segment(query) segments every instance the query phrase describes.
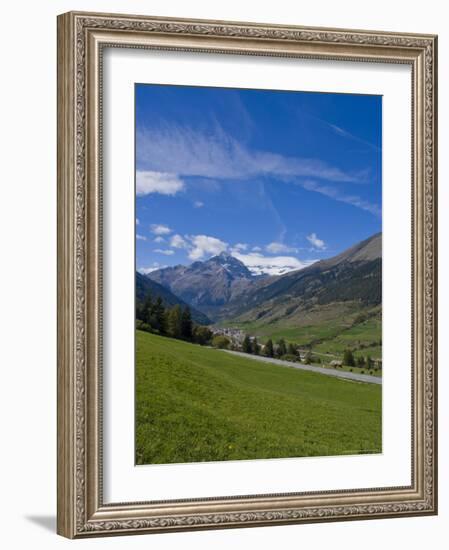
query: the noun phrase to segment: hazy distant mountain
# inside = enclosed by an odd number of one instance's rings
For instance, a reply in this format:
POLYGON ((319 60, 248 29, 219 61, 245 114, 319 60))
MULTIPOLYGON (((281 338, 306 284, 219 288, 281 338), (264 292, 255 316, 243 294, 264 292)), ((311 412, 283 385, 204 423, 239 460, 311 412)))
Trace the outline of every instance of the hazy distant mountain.
POLYGON ((213 320, 232 319, 238 318, 246 321, 261 320, 268 322, 273 322, 278 319, 296 315, 312 307, 318 307, 337 302, 353 302, 357 307, 364 308, 381 304, 381 280, 382 234, 377 234, 348 249, 335 257, 317 262, 303 269, 276 276, 255 277, 243 263, 231 255, 223 253, 204 262, 198 261, 188 266, 175 266, 154 271, 146 276, 161 285, 186 302, 204 312, 213 320))
MULTIPOLYGON (((143 302, 149 293, 153 300, 160 296, 165 306, 171 307, 179 304, 182 308, 188 304, 176 296, 168 289, 136 271, 136 302, 143 302)), ((194 321, 200 324, 206 325, 211 323, 210 319, 203 313, 197 310, 193 307, 189 305, 191 310, 192 318, 194 321)))

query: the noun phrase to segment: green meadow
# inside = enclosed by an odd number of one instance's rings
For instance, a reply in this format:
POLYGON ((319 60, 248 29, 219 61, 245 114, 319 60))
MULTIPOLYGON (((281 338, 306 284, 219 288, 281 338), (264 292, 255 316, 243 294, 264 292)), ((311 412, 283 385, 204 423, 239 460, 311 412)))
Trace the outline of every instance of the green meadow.
POLYGON ((231 355, 225 352, 143 332, 137 330, 136 339, 136 464, 175 463, 291 457, 322 456, 381 452, 381 386, 344 380, 231 355))
POLYGON ((262 343, 270 338, 274 341, 282 338, 301 347, 311 349, 312 352, 319 354, 330 354, 329 360, 336 357, 342 358, 345 349, 351 349, 355 357, 362 355, 380 359, 382 355, 382 324, 379 307, 365 310, 366 320, 357 321, 361 310, 342 304, 331 304, 333 305, 294 319, 282 318, 275 322, 271 323, 260 321, 223 321, 217 326, 230 326, 240 329, 248 334, 257 336, 262 343), (326 314, 330 314, 330 318, 326 318, 326 314))
POLYGON ((382 352, 381 339, 382 331, 381 320, 376 318, 365 321, 341 332, 334 337, 317 344, 314 347, 314 351, 340 355, 342 355, 345 349, 352 349, 356 357, 360 355, 369 355, 373 358, 382 358, 382 352))

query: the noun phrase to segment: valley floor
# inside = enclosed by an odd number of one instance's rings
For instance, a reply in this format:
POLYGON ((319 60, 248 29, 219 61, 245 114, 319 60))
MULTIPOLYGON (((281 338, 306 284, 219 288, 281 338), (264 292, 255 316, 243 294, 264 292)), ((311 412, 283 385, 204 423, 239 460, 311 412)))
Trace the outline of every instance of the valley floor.
POLYGON ((295 362, 258 355, 249 355, 242 352, 227 350, 223 350, 224 352, 257 361, 306 371, 318 373, 328 376, 332 376, 357 382, 378 384, 382 384, 382 380, 381 376, 374 376, 352 372, 346 370, 332 369, 328 367, 322 367, 315 365, 305 365, 295 362))
POLYGON ((198 462, 231 460, 380 453, 382 449, 381 385, 365 384, 298 369, 287 368, 164 337, 137 331, 136 336, 136 464, 198 462))
POLYGON ((361 310, 359 305, 348 302, 330 304, 324 307, 316 307, 296 317, 290 318, 282 314, 279 319, 275 319, 251 321, 241 319, 221 321, 216 326, 220 328, 229 328, 238 329, 245 333, 258 338, 261 344, 270 338, 275 342, 281 338, 296 345, 302 351, 309 350, 325 363, 329 363, 332 359, 342 359, 345 350, 351 350, 355 358, 369 356, 373 359, 382 360, 382 330, 381 307, 377 306, 361 310))

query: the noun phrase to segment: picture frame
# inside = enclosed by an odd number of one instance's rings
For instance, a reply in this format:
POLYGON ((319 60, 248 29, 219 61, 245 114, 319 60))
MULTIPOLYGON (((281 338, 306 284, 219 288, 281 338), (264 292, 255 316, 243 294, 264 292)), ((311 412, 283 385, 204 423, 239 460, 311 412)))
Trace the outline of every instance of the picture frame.
POLYGON ((429 515, 437 513, 437 132, 437 36, 429 35, 366 31, 108 14, 72 12, 58 16, 58 452, 57 533, 69 538, 287 524, 429 515), (411 69, 411 225, 408 229, 411 241, 411 311, 405 313, 411 322, 410 377, 411 483, 407 485, 274 493, 269 491, 246 495, 220 494, 203 498, 171 498, 154 500, 150 493, 146 499, 114 502, 105 502, 103 426, 108 412, 103 408, 104 386, 103 324, 104 320, 103 223, 103 55, 106 48, 145 51, 194 52, 206 56, 214 54, 252 58, 321 60, 334 63, 405 65, 411 69))

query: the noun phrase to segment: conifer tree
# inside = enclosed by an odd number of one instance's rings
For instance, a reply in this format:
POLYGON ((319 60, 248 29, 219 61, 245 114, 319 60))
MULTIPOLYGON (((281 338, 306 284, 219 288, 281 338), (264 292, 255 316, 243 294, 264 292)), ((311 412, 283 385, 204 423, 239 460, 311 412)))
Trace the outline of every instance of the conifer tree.
POLYGON ((182 311, 179 304, 172 307, 169 311, 167 315, 167 328, 169 335, 175 338, 181 338, 182 334, 182 320, 181 322, 182 315, 182 311))
POLYGON ((274 356, 274 352, 273 343, 271 339, 269 339, 266 343, 264 348, 264 352, 265 356, 269 357, 273 357, 274 356))
POLYGON ((148 294, 140 308, 140 313, 139 311, 140 316, 139 318, 145 323, 149 324, 150 317, 153 304, 151 296, 151 294, 148 294))
POLYGON ((288 344, 287 353, 290 355, 297 355, 297 351, 295 347, 292 343, 290 343, 288 344))
POLYGON ((162 299, 159 295, 156 300, 151 309, 150 322, 149 324, 151 325, 153 329, 157 331, 161 334, 166 334, 166 319, 165 308, 162 299))
POLYGON ((242 346, 242 351, 245 353, 252 353, 252 348, 251 341, 248 335, 246 335, 243 341, 242 346))
POLYGON ((277 353, 278 357, 281 357, 287 353, 287 351, 285 342, 286 341, 282 338, 277 341, 277 353))
POLYGON ((252 343, 252 353, 256 355, 259 355, 260 351, 260 347, 258 343, 257 338, 255 337, 252 343))
POLYGON ((350 349, 346 349, 344 352, 343 359, 343 364, 347 366, 353 367, 355 366, 355 362, 353 354, 351 350, 350 349))
POLYGON ((192 324, 192 320, 190 308, 187 306, 182 310, 181 321, 181 337, 189 341, 193 340, 192 339, 192 331, 193 327, 192 324))

